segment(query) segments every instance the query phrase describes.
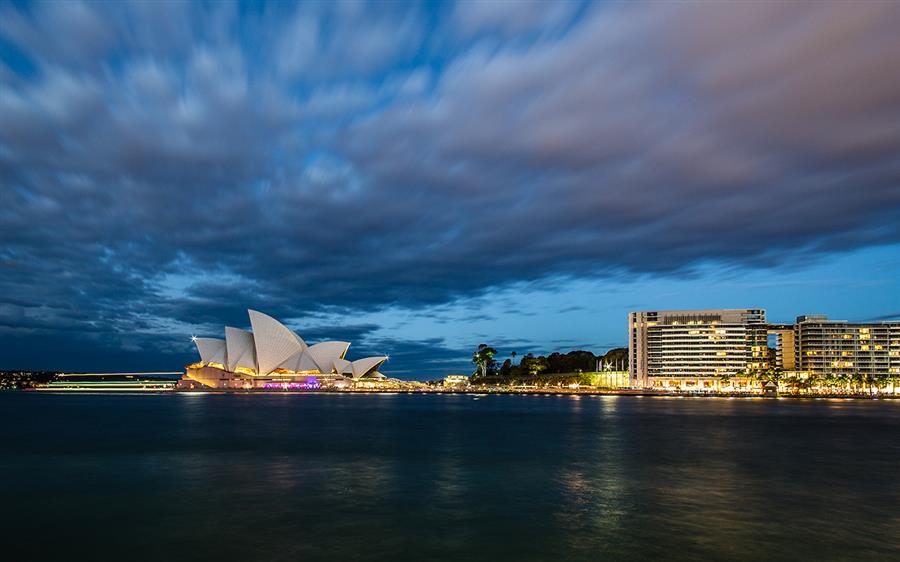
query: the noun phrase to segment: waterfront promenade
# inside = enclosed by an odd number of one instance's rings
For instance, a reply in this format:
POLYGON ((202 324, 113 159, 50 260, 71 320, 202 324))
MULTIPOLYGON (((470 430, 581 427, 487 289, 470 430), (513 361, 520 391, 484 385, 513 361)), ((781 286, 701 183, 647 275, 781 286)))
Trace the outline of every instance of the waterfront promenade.
POLYGON ((231 389, 177 390, 173 392, 189 393, 262 394, 382 394, 435 395, 467 395, 476 397, 489 395, 580 396, 613 396, 658 397, 733 398, 790 398, 807 399, 820 398, 843 399, 900 399, 900 391, 893 393, 836 393, 778 393, 770 396, 760 392, 752 393, 744 392, 665 391, 659 390, 577 388, 514 388, 492 387, 448 388, 435 387, 414 389, 394 388, 361 388, 298 390, 256 389, 231 389))

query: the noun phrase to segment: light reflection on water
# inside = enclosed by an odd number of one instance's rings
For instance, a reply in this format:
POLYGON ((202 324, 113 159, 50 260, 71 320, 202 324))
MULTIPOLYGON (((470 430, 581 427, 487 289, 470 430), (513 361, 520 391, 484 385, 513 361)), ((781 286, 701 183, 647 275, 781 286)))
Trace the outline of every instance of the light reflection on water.
POLYGON ((411 560, 438 559, 505 560, 777 559, 862 560, 900 559, 900 401, 808 400, 529 396, 300 395, 65 395, 0 393, 2 528, 30 546, 33 559, 73 558, 150 560, 195 558, 224 560, 369 559, 411 560))

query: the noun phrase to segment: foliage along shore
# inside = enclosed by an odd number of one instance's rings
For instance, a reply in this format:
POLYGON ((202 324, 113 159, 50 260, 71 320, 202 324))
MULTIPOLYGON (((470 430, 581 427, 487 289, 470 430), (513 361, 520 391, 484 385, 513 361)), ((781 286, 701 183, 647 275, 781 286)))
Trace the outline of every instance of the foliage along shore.
POLYGON ((531 380, 547 375, 568 375, 605 370, 628 371, 628 348, 613 348, 603 355, 596 355, 590 351, 576 350, 563 354, 555 352, 545 356, 534 356, 531 352, 521 357, 513 350, 508 358, 500 364, 495 358, 498 353, 496 349, 486 344, 481 344, 473 354, 472 361, 476 366, 476 370, 472 377, 472 382, 492 381, 531 380))

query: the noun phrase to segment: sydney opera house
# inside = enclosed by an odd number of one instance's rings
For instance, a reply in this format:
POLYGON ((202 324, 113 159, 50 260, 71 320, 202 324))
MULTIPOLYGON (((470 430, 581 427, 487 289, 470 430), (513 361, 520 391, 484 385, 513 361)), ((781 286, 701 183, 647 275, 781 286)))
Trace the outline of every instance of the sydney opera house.
POLYGON ((225 327, 225 339, 193 337, 200 356, 200 361, 188 366, 178 386, 183 389, 224 388, 231 389, 294 389, 348 386, 355 381, 381 379, 386 377, 377 370, 387 359, 386 355, 349 361, 345 357, 351 343, 339 341, 327 341, 309 345, 297 334, 270 316, 253 310, 248 310, 252 332, 230 327, 225 327))

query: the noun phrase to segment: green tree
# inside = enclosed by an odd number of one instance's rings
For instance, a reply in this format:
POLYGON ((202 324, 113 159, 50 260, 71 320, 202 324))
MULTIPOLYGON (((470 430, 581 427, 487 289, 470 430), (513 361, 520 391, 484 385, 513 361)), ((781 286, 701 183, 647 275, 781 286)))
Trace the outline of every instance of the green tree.
POLYGON ((842 377, 838 374, 831 372, 829 372, 824 375, 820 377, 820 382, 831 390, 840 389, 844 390, 845 382, 842 377))
POLYGON ((497 354, 497 350, 483 343, 479 345, 477 350, 473 353, 472 362, 476 364, 477 368, 474 376, 488 377, 494 370, 496 363, 493 357, 497 354))
POLYGON ((863 374, 862 376, 864 383, 868 389, 870 394, 877 394, 882 389, 886 387, 889 381, 888 377, 871 373, 863 374))
POLYGON ((629 357, 628 352, 628 348, 612 348, 602 358, 603 363, 611 365, 614 370, 628 370, 628 361, 629 357))
POLYGON ((770 368, 764 368, 766 369, 753 370, 749 374, 754 380, 764 385, 769 382, 773 383, 777 386, 781 384, 784 374, 780 369, 770 368))
POLYGON ((892 391, 896 392, 896 388, 900 380, 900 373, 895 372, 891 372, 884 378, 885 385, 889 385, 893 386, 892 391))
POLYGON ((814 374, 810 374, 807 378, 807 388, 810 390, 814 388, 819 388, 820 390, 823 386, 827 386, 826 377, 820 375, 814 374))
POLYGON ((849 375, 848 376, 849 381, 852 388, 855 392, 859 392, 863 388, 865 387, 867 382, 865 376, 858 372, 856 372, 849 375))
POLYGON ((535 357, 530 353, 522 358, 519 366, 519 370, 522 375, 535 376, 547 370, 548 366, 546 360, 543 356, 535 357))
POLYGON ((807 392, 813 387, 813 380, 809 378, 803 378, 795 375, 783 378, 783 382, 795 393, 800 393, 807 392))

